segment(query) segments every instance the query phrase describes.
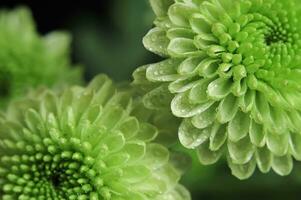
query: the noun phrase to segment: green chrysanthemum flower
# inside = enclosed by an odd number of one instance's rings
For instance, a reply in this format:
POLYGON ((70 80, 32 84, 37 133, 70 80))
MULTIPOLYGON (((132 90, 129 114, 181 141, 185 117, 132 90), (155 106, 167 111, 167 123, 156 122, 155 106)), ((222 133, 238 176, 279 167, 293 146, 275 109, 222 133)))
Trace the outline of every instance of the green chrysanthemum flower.
POLYGON ((81 74, 78 69, 72 71, 70 68, 69 47, 71 38, 70 38, 69 34, 62 32, 54 32, 42 37, 37 33, 32 17, 29 10, 25 8, 19 8, 12 11, 8 11, 4 10, 0 11, 0 107, 3 107, 8 101, 24 94, 26 90, 42 85, 50 87, 61 84, 70 83, 79 83, 81 74))
POLYGON ((301 112, 301 22, 298 18, 301 13, 301 2, 293 0, 163 0, 150 0, 151 4, 156 15, 155 26, 144 38, 144 44, 150 51, 168 58, 164 61, 139 68, 134 74, 135 83, 142 86, 148 90, 144 100, 146 105, 151 108, 170 107, 176 117, 184 118, 179 129, 179 138, 184 147, 196 149, 202 164, 213 164, 223 155, 227 155, 228 162, 233 174, 240 178, 247 178, 252 174, 257 165, 260 170, 265 173, 272 169, 280 175, 288 175, 293 167, 293 158, 301 161, 301 112))
POLYGON ((2 200, 49 199, 130 200, 147 200, 151 199, 158 200, 189 200, 190 196, 186 189, 177 183, 180 177, 180 170, 170 162, 168 150, 163 146, 153 142, 158 132, 156 128, 148 123, 140 122, 129 114, 131 110, 131 101, 127 93, 117 92, 111 82, 106 76, 100 75, 93 80, 87 88, 73 87, 58 94, 46 91, 35 97, 12 104, 5 115, 0 121, 0 195, 2 200))

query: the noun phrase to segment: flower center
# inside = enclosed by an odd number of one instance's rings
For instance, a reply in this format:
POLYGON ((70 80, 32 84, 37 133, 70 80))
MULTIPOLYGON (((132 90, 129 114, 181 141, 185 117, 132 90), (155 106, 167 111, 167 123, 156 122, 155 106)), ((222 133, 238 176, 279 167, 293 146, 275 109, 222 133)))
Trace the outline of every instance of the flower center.
POLYGON ((26 199, 34 196, 38 196, 44 199, 76 199, 79 197, 89 199, 91 193, 96 192, 95 184, 95 180, 97 180, 97 173, 91 168, 90 164, 86 164, 85 160, 80 153, 73 153, 68 151, 52 155, 50 154, 37 153, 34 155, 23 155, 5 156, 1 158, 2 165, 6 165, 7 171, 6 180, 2 190, 7 195, 14 198, 19 198, 26 199))
POLYGON ((288 43, 289 41, 289 37, 287 33, 283 28, 276 26, 275 27, 274 26, 268 34, 267 34, 265 38, 266 44, 270 46, 270 45, 278 43, 288 43))

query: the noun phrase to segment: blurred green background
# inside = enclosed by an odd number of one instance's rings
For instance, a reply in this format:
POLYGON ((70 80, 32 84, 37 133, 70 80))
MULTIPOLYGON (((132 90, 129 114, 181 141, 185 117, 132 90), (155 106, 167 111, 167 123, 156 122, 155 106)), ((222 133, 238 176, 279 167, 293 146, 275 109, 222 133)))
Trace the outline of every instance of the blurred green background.
MULTIPOLYGON (((39 31, 43 34, 52 30, 60 29, 70 31, 73 36, 72 56, 74 62, 84 65, 85 78, 88 81, 95 75, 99 73, 106 73, 114 79, 118 81, 131 80, 131 72, 137 67, 142 65, 160 60, 160 58, 146 51, 143 47, 142 42, 142 38, 152 26, 152 21, 154 17, 147 0, 109 0, 65 2, 59 1, 54 1, 6 0, 0 0, 0 8, 12 8, 18 5, 25 5, 31 8, 35 17, 39 31)), ((252 200, 262 199, 281 200, 285 199, 290 200, 301 199, 301 165, 296 163, 293 173, 289 176, 285 177, 281 177, 271 173, 265 175, 257 173, 252 177, 245 181, 241 181, 231 176, 230 170, 226 167, 226 163, 221 162, 212 166, 200 166, 193 152, 189 152, 193 158, 193 163, 187 174, 183 178, 182 182, 189 188, 192 193, 193 200, 203 199, 206 200, 252 200)))

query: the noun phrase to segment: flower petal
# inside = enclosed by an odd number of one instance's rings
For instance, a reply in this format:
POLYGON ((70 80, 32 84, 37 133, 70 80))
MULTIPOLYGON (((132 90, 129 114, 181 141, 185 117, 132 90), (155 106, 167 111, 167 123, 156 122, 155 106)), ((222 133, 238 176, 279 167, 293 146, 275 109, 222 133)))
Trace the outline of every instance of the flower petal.
POLYGON ((187 148, 191 148, 192 149, 197 147, 201 144, 205 142, 209 137, 210 133, 210 128, 206 129, 198 129, 192 125, 190 120, 189 119, 185 119, 181 124, 179 128, 179 139, 182 145, 183 145, 187 148))
POLYGON ((176 80, 181 77, 177 74, 177 67, 181 62, 181 60, 177 59, 168 59, 161 62, 153 64, 150 64, 146 71, 146 76, 148 80, 152 81, 167 82, 176 80))
POLYGON ((289 138, 289 134, 287 133, 278 134, 276 133, 268 132, 266 136, 267 136, 266 138, 267 146, 271 152, 278 156, 282 156, 286 154, 288 150, 289 138))
POLYGON ((232 84, 231 80, 229 79, 218 78, 209 84, 207 89, 207 93, 209 97, 215 100, 219 100, 224 98, 230 93, 232 84))
POLYGON ((275 156, 273 158, 272 167, 274 171, 278 174, 282 176, 286 176, 286 175, 290 174, 293 168, 293 161, 291 156, 289 155, 285 155, 283 156, 279 156, 281 157, 275 156))
POLYGON ((217 112, 217 120, 221 123, 225 123, 231 121, 235 116, 238 110, 238 103, 237 98, 230 94, 226 98, 222 100, 218 107, 217 112))
POLYGON ((251 142, 258 147, 263 147, 265 144, 265 137, 266 133, 262 125, 261 125, 257 123, 253 120, 252 119, 250 125, 249 129, 249 133, 251 142))
POLYGON ((233 163, 238 164, 245 164, 251 160, 253 156, 255 149, 254 145, 251 143, 248 137, 246 137, 237 142, 233 142, 229 140, 228 141, 228 149, 229 155, 232 160, 233 163))
POLYGON ((240 111, 238 112, 237 112, 234 118, 230 121, 227 129, 228 133, 229 139, 234 142, 237 142, 243 138, 248 134, 250 123, 250 119, 248 114, 243 113, 240 111))
POLYGON ((187 93, 181 93, 177 95, 176 95, 174 99, 172 100, 171 105, 171 109, 173 114, 178 117, 182 117, 186 118, 187 117, 191 117, 204 111, 208 109, 214 102, 209 100, 207 102, 200 104, 191 104, 189 100, 188 95, 187 93))
POLYGON ((170 41, 167 37, 166 32, 166 31, 160 28, 157 27, 152 29, 144 36, 143 40, 143 44, 146 49, 154 53, 164 57, 168 56, 167 48, 170 41))
POLYGON ((221 148, 217 151, 211 151, 209 148, 209 141, 202 143, 197 149, 197 155, 200 162, 204 165, 209 165, 213 164, 218 161, 222 154, 224 149, 222 148, 221 148))
POLYGON ((242 180, 245 179, 249 178, 254 172, 256 167, 256 164, 255 159, 251 159, 250 161, 245 164, 235 164, 230 160, 232 159, 228 159, 228 163, 233 175, 242 180))

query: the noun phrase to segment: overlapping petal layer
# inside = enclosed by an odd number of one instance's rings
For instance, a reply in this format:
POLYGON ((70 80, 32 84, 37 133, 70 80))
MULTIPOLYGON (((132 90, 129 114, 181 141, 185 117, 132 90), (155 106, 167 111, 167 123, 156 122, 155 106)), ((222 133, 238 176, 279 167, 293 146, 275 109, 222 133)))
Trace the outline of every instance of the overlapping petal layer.
POLYGON ((135 83, 147 89, 145 97, 146 107, 155 108, 159 105, 169 105, 174 115, 183 119, 179 129, 179 138, 184 147, 196 149, 202 164, 211 164, 217 161, 222 155, 226 155, 233 174, 239 178, 244 179, 252 175, 257 165, 261 172, 268 172, 271 168, 280 175, 288 175, 293 167, 293 158, 301 160, 300 137, 301 111, 301 34, 301 20, 297 19, 301 12, 301 3, 296 0, 287 1, 283 0, 150 0, 151 4, 156 15, 155 26, 144 38, 143 42, 147 49, 167 59, 163 61, 138 68, 134 74, 135 83), (160 95, 160 99, 152 98, 160 95))
POLYGON ((170 162, 168 149, 157 143, 153 142, 158 133, 156 127, 145 122, 140 122, 137 118, 130 115, 132 111, 132 102, 127 93, 117 92, 111 81, 106 76, 100 75, 93 80, 86 88, 76 86, 59 93, 54 93, 50 91, 45 91, 38 95, 12 104, 5 115, 0 120, 0 195, 2 200, 17 199, 52 199, 127 200, 131 199, 144 200, 189 200, 190 196, 186 189, 177 183, 182 172, 170 162))

